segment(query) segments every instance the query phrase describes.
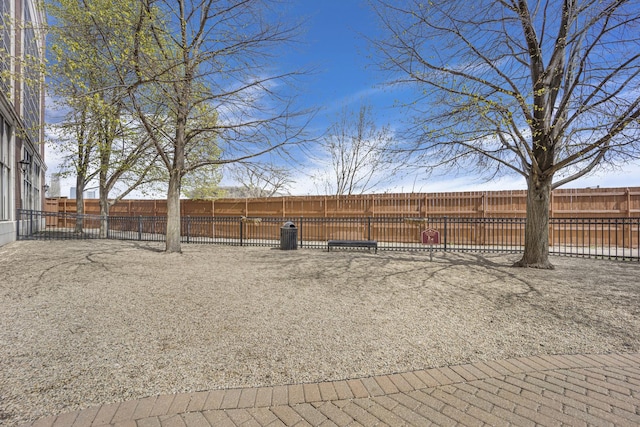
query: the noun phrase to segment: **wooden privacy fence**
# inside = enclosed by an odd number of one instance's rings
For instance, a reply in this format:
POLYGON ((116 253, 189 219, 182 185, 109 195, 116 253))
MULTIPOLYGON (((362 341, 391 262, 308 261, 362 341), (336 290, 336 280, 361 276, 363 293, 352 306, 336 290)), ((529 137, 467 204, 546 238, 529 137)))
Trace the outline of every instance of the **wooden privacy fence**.
MULTIPOLYGON (((472 218, 524 218, 526 214, 526 190, 521 190, 503 191, 382 194, 342 196, 290 196, 262 198, 203 200, 181 200, 182 216, 203 217, 239 217, 282 218, 289 217, 324 218, 381 217, 408 217, 431 218, 443 217, 472 218)), ((640 187, 628 188, 560 189, 553 191, 550 203, 550 216, 554 218, 628 218, 640 216, 640 187)), ((167 209, 165 200, 124 200, 115 204, 110 211, 110 216, 166 216, 167 209)), ((76 201, 71 198, 46 199, 45 212, 76 213, 76 201)), ((84 214, 99 214, 98 199, 89 199, 84 202, 84 214)))

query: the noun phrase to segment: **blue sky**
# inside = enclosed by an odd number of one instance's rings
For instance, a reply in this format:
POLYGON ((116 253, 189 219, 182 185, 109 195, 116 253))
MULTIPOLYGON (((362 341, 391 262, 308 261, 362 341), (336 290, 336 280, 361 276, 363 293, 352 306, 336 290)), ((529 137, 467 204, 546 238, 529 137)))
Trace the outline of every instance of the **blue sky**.
MULTIPOLYGON (((400 95, 380 86, 384 76, 375 68, 367 57, 369 53, 367 43, 358 34, 375 35, 377 24, 365 2, 360 0, 294 0, 287 14, 294 18, 302 18, 306 20, 305 32, 303 41, 282 58, 283 65, 289 64, 296 67, 312 67, 317 71, 305 80, 301 95, 306 105, 322 107, 311 124, 310 131, 319 134, 323 132, 343 106, 358 107, 362 101, 371 104, 380 125, 400 126, 401 111, 393 107, 395 98, 400 95)), ((521 176, 503 178, 490 182, 485 182, 461 170, 456 176, 414 176, 398 177, 394 182, 379 188, 378 192, 428 192, 523 189, 527 186, 521 176)), ((564 188, 640 186, 640 164, 633 164, 621 170, 590 176, 570 183, 564 188)), ((299 170, 293 177, 296 181, 289 190, 294 195, 319 194, 321 190, 299 170)), ((49 172, 56 172, 56 156, 52 152, 48 156, 49 172)), ((66 180, 63 184, 62 195, 68 195, 68 187, 74 185, 66 180)), ((302 169, 312 172, 314 167, 308 163, 302 169)), ((234 185, 227 177, 222 184, 234 185)))
MULTIPOLYGON (((312 77, 308 95, 309 102, 323 107, 313 125, 319 128, 326 126, 344 104, 356 106, 363 101, 372 104, 381 125, 400 126, 401 111, 393 107, 395 98, 399 95, 381 87, 384 76, 375 68, 367 57, 369 51, 366 41, 359 37, 359 33, 375 36, 378 24, 362 0, 333 0, 311 1, 301 0, 292 12, 308 17, 308 23, 304 46, 292 55, 293 60, 318 66, 318 73, 312 77)), ((456 176, 440 176, 432 177, 411 176, 400 178, 394 183, 383 187, 380 191, 426 192, 525 189, 526 184, 522 176, 504 177, 487 183, 461 170, 456 176)), ((569 183, 563 188, 640 186, 640 164, 633 164, 619 170, 589 176, 569 183)), ((316 194, 316 189, 306 180, 301 180, 293 188, 293 194, 316 194)))
POLYGON ((345 102, 357 102, 360 98, 372 95, 375 86, 378 81, 375 70, 368 66, 366 41, 359 37, 359 33, 370 33, 375 29, 370 11, 358 0, 324 0, 319 2, 303 1, 290 13, 306 17, 308 23, 300 51, 294 53, 293 58, 296 62, 317 67, 317 73, 311 79, 312 83, 309 93, 312 99, 319 105, 325 106, 328 111, 336 111, 345 102))

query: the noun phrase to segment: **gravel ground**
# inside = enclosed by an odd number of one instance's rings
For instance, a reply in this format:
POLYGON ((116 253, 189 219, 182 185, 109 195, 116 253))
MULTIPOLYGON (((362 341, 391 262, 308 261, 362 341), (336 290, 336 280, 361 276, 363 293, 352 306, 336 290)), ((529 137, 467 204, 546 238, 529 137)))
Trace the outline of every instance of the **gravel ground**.
POLYGON ((163 394, 245 386, 260 386, 343 379, 510 357, 549 354, 640 352, 640 264, 572 258, 554 258, 555 271, 510 268, 518 255, 436 254, 430 263, 428 253, 405 253, 307 250, 283 251, 266 248, 184 245, 184 254, 163 254, 159 245, 116 241, 69 241, 61 242, 16 242, 0 248, 0 424, 8 425, 105 403, 163 394))

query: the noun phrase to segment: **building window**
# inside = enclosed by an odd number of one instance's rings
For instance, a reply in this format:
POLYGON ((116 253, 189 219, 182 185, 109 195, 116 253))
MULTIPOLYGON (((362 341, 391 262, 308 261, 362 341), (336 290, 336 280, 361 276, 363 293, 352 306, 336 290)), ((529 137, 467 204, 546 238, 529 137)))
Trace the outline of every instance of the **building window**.
POLYGON ((37 210, 41 208, 40 193, 40 185, 39 187, 41 169, 40 165, 36 164, 33 154, 29 150, 25 148, 23 152, 23 159, 25 162, 25 170, 21 171, 23 172, 22 204, 21 208, 28 210, 37 210))
POLYGON ((11 0, 0 0, 0 87, 7 97, 10 93, 11 81, 10 75, 12 51, 12 43, 11 32, 12 28, 11 19, 12 14, 11 9, 11 0))
POLYGON ((11 129, 8 124, 5 123, 1 115, 0 118, 0 220, 10 220, 10 193, 12 189, 10 185, 11 161, 10 144, 11 129))
POLYGON ((40 181, 40 176, 41 168, 39 164, 34 164, 32 168, 32 184, 33 182, 32 192, 31 209, 37 210, 41 210, 40 185, 41 179, 40 181))
POLYGON ((25 7, 25 20, 26 26, 24 30, 24 54, 25 58, 24 73, 24 94, 23 117, 27 133, 32 141, 35 142, 39 140, 38 136, 40 129, 40 92, 41 74, 39 66, 40 62, 40 50, 36 33, 33 27, 34 24, 29 7, 25 7))

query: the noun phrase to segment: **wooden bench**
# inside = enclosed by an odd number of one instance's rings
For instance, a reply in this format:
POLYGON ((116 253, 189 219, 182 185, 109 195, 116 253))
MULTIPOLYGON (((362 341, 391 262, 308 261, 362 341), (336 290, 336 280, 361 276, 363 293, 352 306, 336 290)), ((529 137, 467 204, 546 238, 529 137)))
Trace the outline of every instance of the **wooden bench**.
POLYGON ((377 253, 377 241, 373 240, 328 240, 328 251, 330 251, 331 247, 359 247, 371 249, 371 248, 375 249, 375 253, 377 253))

